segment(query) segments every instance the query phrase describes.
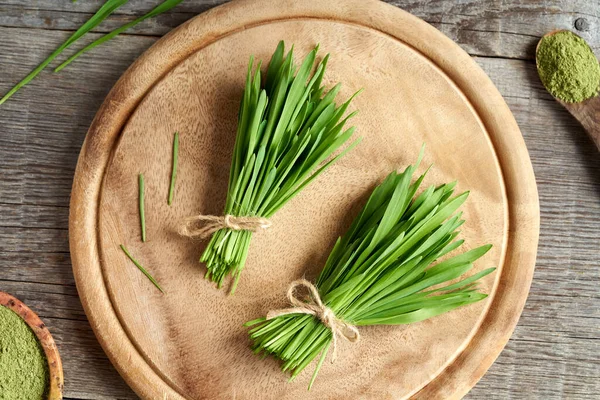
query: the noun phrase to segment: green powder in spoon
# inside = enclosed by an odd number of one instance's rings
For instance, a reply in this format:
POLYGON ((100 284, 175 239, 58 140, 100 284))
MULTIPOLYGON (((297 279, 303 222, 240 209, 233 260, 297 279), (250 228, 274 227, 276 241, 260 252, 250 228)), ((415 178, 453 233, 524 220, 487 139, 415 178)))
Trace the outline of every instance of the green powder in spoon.
POLYGON ((42 348, 33 332, 20 316, 11 310, 0 305, 0 400, 42 400, 46 398, 46 392, 49 381, 49 376, 47 362, 42 348))
POLYGON ((597 95, 600 85, 600 66, 597 59, 588 44, 583 39, 569 31, 560 31, 543 37, 539 44, 536 56, 539 76, 546 89, 556 98, 571 103, 580 102, 597 95))

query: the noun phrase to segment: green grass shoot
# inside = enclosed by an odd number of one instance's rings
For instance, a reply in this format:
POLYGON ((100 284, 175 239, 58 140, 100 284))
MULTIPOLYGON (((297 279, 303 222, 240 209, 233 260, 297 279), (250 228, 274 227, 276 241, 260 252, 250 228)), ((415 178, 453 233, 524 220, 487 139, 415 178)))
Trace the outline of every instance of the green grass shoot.
POLYGON ((172 170, 169 189, 168 198, 168 205, 171 206, 173 199, 176 179, 178 160, 179 138, 179 133, 175 132, 173 143, 172 158, 172 170))
POLYGON ((95 14, 74 33, 46 59, 32 71, 22 80, 13 87, 0 101, 0 105, 5 102, 21 88, 32 80, 49 64, 66 49, 85 34, 94 28, 118 8, 127 3, 129 0, 108 0, 103 5, 95 14))
POLYGON ((143 174, 139 174, 138 180, 139 184, 139 212, 141 228, 141 232, 142 242, 146 242, 146 233, 145 210, 145 185, 144 178, 143 174))
POLYGON ((70 57, 56 68, 54 71, 58 72, 84 53, 100 45, 142 22, 147 19, 154 17, 171 9, 183 1, 184 0, 166 0, 148 13, 120 27, 101 37, 76 53, 70 57))
POLYGON ((164 291, 158 283, 146 269, 132 256, 125 246, 121 244, 120 247, 126 255, 143 274, 147 277, 160 292, 164 294, 165 293, 164 291))

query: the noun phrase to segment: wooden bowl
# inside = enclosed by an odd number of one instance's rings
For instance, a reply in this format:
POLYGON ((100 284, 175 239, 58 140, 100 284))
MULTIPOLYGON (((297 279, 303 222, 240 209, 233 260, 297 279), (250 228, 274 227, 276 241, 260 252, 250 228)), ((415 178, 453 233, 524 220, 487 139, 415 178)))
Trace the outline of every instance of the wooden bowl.
POLYGON ((19 315, 33 331, 41 345, 43 349, 48 363, 49 379, 48 400, 60 400, 63 396, 64 379, 61 359, 51 334, 43 322, 32 310, 19 300, 7 293, 0 291, 0 305, 7 307, 19 315))

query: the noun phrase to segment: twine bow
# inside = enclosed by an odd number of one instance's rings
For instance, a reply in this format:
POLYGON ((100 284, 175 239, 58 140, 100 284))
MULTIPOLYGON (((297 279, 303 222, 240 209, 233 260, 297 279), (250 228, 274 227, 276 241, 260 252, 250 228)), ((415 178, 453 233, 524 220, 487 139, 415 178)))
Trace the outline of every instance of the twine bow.
POLYGON ((323 304, 317 288, 312 283, 305 279, 300 279, 291 283, 287 292, 287 298, 294 307, 278 310, 270 311, 265 318, 269 320, 277 317, 296 313, 313 315, 319 319, 324 325, 332 331, 333 341, 333 351, 331 363, 335 362, 337 355, 337 340, 338 336, 352 343, 359 342, 360 336, 357 327, 337 318, 332 310, 323 304), (300 287, 306 287, 309 291, 311 302, 304 302, 295 296, 295 290, 300 287))
POLYGON ((179 229, 180 235, 188 237, 197 237, 203 239, 207 238, 218 230, 226 228, 237 231, 242 230, 255 231, 259 229, 267 229, 272 225, 271 221, 262 217, 225 215, 226 216, 200 215, 187 218, 183 223, 179 229))

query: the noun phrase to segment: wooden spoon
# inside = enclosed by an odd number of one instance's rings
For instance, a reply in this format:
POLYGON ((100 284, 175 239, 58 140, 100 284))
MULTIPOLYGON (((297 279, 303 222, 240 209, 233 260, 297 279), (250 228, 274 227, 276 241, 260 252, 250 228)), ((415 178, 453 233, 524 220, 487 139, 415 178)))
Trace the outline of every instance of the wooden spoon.
MULTIPOLYGON (((571 103, 565 102, 555 97, 556 102, 557 101, 571 113, 581 124, 595 143, 600 151, 600 96, 596 96, 578 103, 571 103)), ((564 32, 566 30, 558 30, 547 33, 542 38, 542 39, 560 32, 564 32)), ((536 52, 536 66, 537 64, 537 55, 541 41, 537 43, 536 52)))
POLYGON ((63 374, 62 363, 55 343, 49 331, 39 317, 21 301, 6 293, 0 291, 0 307, 4 306, 12 310, 22 318, 32 330, 38 339, 41 346, 44 351, 48 363, 49 379, 49 384, 47 400, 61 400, 63 396, 64 379, 63 374))

